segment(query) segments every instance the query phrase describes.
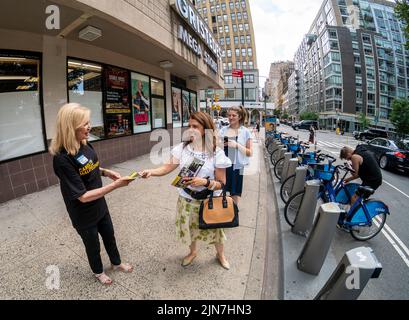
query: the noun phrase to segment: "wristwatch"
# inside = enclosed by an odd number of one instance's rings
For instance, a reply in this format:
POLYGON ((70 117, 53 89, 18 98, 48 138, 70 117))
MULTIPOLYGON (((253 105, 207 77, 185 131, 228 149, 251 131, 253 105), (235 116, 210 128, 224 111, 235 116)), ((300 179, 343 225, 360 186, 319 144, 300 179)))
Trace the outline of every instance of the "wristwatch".
POLYGON ((207 182, 205 186, 207 189, 209 187, 210 183, 210 177, 206 177, 204 178, 208 181, 207 182))

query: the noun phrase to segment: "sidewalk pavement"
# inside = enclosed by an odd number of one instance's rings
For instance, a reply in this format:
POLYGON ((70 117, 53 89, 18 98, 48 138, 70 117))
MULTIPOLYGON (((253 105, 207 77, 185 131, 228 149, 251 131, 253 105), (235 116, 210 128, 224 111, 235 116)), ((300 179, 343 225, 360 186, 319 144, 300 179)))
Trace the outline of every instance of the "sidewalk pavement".
MULTIPOLYGON (((272 204, 272 188, 267 187, 271 181, 268 177, 262 149, 264 142, 254 143, 256 166, 259 170, 254 174, 245 176, 243 196, 240 205, 240 227, 226 230, 226 255, 231 265, 229 272, 216 262, 214 246, 200 245, 199 254, 191 266, 181 267, 181 260, 188 252, 188 247, 177 242, 174 228, 178 193, 170 184, 176 172, 164 177, 141 180, 137 179, 126 188, 119 189, 106 196, 113 222, 119 250, 123 261, 132 263, 136 269, 130 274, 108 272, 115 282, 110 286, 102 286, 92 275, 81 239, 71 225, 58 185, 0 205, 0 299, 147 299, 151 300, 170 299, 243 300, 278 299, 282 296, 280 246, 278 235, 275 210, 272 204), (59 290, 46 289, 52 276, 57 275, 56 269, 60 274, 59 290)), ((115 165, 113 169, 125 175, 132 171, 155 167, 151 162, 148 154, 136 159, 115 165)), ((101 241, 101 250, 104 266, 109 267, 109 261, 101 241)))

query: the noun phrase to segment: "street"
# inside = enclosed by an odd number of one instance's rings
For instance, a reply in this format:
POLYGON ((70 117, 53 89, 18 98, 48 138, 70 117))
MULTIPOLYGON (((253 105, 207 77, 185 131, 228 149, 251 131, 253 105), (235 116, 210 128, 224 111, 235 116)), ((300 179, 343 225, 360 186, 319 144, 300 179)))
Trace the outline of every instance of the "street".
MULTIPOLYGON (((354 248, 361 246, 367 246, 372 248, 376 256, 381 263, 383 268, 379 279, 373 279, 365 289, 359 299, 371 299, 375 300, 386 299, 409 299, 409 233, 407 232, 409 225, 409 219, 407 207, 409 198, 409 177, 401 173, 382 170, 383 182, 381 186, 372 197, 384 201, 389 207, 391 215, 387 217, 385 226, 380 234, 374 238, 366 242, 359 242, 355 240, 348 234, 338 230, 331 246, 331 254, 335 256, 336 261, 339 262, 345 252, 354 248)), ((353 148, 361 142, 356 140, 350 136, 337 136, 334 132, 322 131, 317 131, 317 148, 323 152, 334 156, 338 159, 336 164, 341 164, 339 157, 340 150, 345 144, 353 148)), ((308 141, 309 132, 305 130, 300 130, 294 131, 290 126, 280 125, 277 130, 287 132, 291 135, 299 138, 304 141, 308 141)))

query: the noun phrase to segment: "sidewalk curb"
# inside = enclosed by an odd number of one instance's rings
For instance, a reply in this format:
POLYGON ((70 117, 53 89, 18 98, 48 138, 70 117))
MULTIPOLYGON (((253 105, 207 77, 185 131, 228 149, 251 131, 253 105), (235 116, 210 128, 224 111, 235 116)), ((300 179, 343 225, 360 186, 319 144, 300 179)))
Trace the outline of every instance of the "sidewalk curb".
POLYGON ((279 215, 279 209, 277 200, 275 187, 272 179, 271 168, 269 164, 269 158, 265 148, 263 147, 264 163, 266 171, 270 176, 266 176, 267 184, 267 204, 266 208, 273 208, 267 214, 267 225, 266 248, 266 253, 264 277, 262 292, 262 299, 265 300, 269 299, 284 300, 284 278, 283 249, 281 225, 279 215), (274 267, 277 272, 277 279, 272 278, 274 267), (273 241, 275 234, 277 241, 273 241))

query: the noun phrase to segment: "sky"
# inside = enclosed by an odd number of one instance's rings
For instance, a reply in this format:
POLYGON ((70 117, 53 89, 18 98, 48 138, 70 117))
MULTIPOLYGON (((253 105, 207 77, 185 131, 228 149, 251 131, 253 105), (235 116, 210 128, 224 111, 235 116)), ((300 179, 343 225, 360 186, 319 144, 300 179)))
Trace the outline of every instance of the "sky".
POLYGON ((294 55, 313 22, 318 12, 323 0, 249 0, 252 17, 256 41, 257 60, 260 77, 260 86, 264 87, 265 80, 269 73, 270 65, 273 62, 283 60, 293 60, 294 55))
POLYGON ((300 45, 305 34, 307 34, 324 0, 249 0, 253 23, 256 41, 257 60, 260 77, 260 87, 264 87, 265 81, 269 74, 270 64, 275 61, 288 60, 293 61, 295 53, 300 45))

